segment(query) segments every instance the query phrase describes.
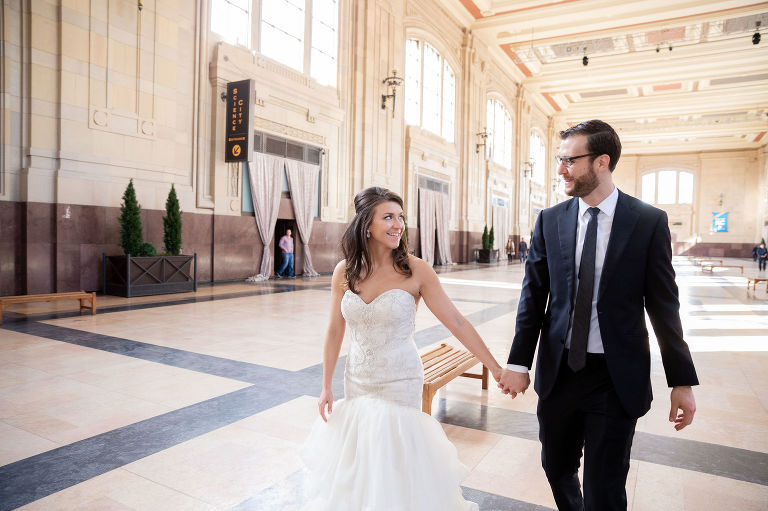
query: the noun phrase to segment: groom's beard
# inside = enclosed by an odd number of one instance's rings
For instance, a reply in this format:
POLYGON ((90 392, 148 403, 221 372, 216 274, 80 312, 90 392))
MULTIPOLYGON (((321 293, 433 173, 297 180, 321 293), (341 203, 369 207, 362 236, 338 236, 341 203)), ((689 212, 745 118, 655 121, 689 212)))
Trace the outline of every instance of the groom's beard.
POLYGON ((567 195, 574 197, 583 197, 588 195, 594 191, 599 185, 599 180, 597 175, 593 168, 590 167, 589 173, 583 176, 574 178, 572 183, 573 187, 570 191, 566 191, 567 195))

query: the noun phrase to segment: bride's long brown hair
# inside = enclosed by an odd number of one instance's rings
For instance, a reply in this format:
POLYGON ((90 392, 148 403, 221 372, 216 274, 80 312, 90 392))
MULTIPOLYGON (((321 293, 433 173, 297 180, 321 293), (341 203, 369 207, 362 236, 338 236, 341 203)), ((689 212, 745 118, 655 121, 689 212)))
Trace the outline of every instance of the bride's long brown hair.
MULTIPOLYGON (((401 197, 388 189, 374 186, 361 191, 354 197, 355 215, 342 237, 342 252, 346 262, 345 277, 347 286, 353 293, 358 293, 357 283, 366 278, 370 273, 372 262, 368 247, 367 230, 373 220, 376 206, 385 202, 394 202, 404 209, 403 201, 401 197)), ((412 273, 408 262, 407 233, 403 231, 398 248, 392 250, 393 262, 394 267, 397 272, 410 277, 412 273)))

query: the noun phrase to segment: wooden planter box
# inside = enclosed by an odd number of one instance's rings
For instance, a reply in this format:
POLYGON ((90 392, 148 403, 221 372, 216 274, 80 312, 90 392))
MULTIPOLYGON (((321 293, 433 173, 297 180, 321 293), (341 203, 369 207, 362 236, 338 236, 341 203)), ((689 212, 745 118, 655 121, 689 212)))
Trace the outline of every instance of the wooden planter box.
POLYGON ((103 253, 103 293, 107 294, 128 297, 144 296, 195 291, 197 290, 196 254, 190 255, 142 257, 120 256, 108 256, 103 253))
POLYGON ((478 251, 477 262, 483 263, 487 263, 494 262, 498 261, 499 251, 498 249, 480 249, 478 251))

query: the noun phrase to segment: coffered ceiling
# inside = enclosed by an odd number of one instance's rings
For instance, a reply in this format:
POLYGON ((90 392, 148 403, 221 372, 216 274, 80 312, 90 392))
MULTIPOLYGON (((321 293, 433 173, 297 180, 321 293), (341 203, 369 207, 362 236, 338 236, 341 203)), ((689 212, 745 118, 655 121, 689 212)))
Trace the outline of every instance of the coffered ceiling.
POLYGON ((768 2, 685 0, 648 0, 626 1, 591 0, 443 0, 519 79, 535 100, 559 121, 570 124, 592 118, 601 118, 618 128, 627 153, 652 153, 751 148, 764 147, 768 141, 768 2), (762 41, 756 45, 752 43, 758 22, 762 41))

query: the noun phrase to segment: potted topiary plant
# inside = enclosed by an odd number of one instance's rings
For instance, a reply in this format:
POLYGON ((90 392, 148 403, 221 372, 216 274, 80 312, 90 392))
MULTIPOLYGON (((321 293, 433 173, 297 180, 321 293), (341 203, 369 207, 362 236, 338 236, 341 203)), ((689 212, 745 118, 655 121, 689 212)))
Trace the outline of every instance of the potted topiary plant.
POLYGON ((135 190, 131 179, 123 195, 120 218, 121 246, 125 255, 119 256, 111 256, 103 255, 103 293, 130 297, 192 291, 196 290, 196 255, 180 255, 181 245, 181 213, 178 199, 173 184, 166 202, 166 214, 163 218, 165 253, 157 256, 155 247, 150 243, 142 241, 142 226, 140 214, 141 209, 136 197, 135 190))
POLYGON ((498 260, 498 249, 493 249, 494 237, 494 232, 493 225, 489 231, 486 224, 483 231, 482 240, 482 249, 478 250, 478 254, 477 261, 483 263, 488 263, 498 260))

